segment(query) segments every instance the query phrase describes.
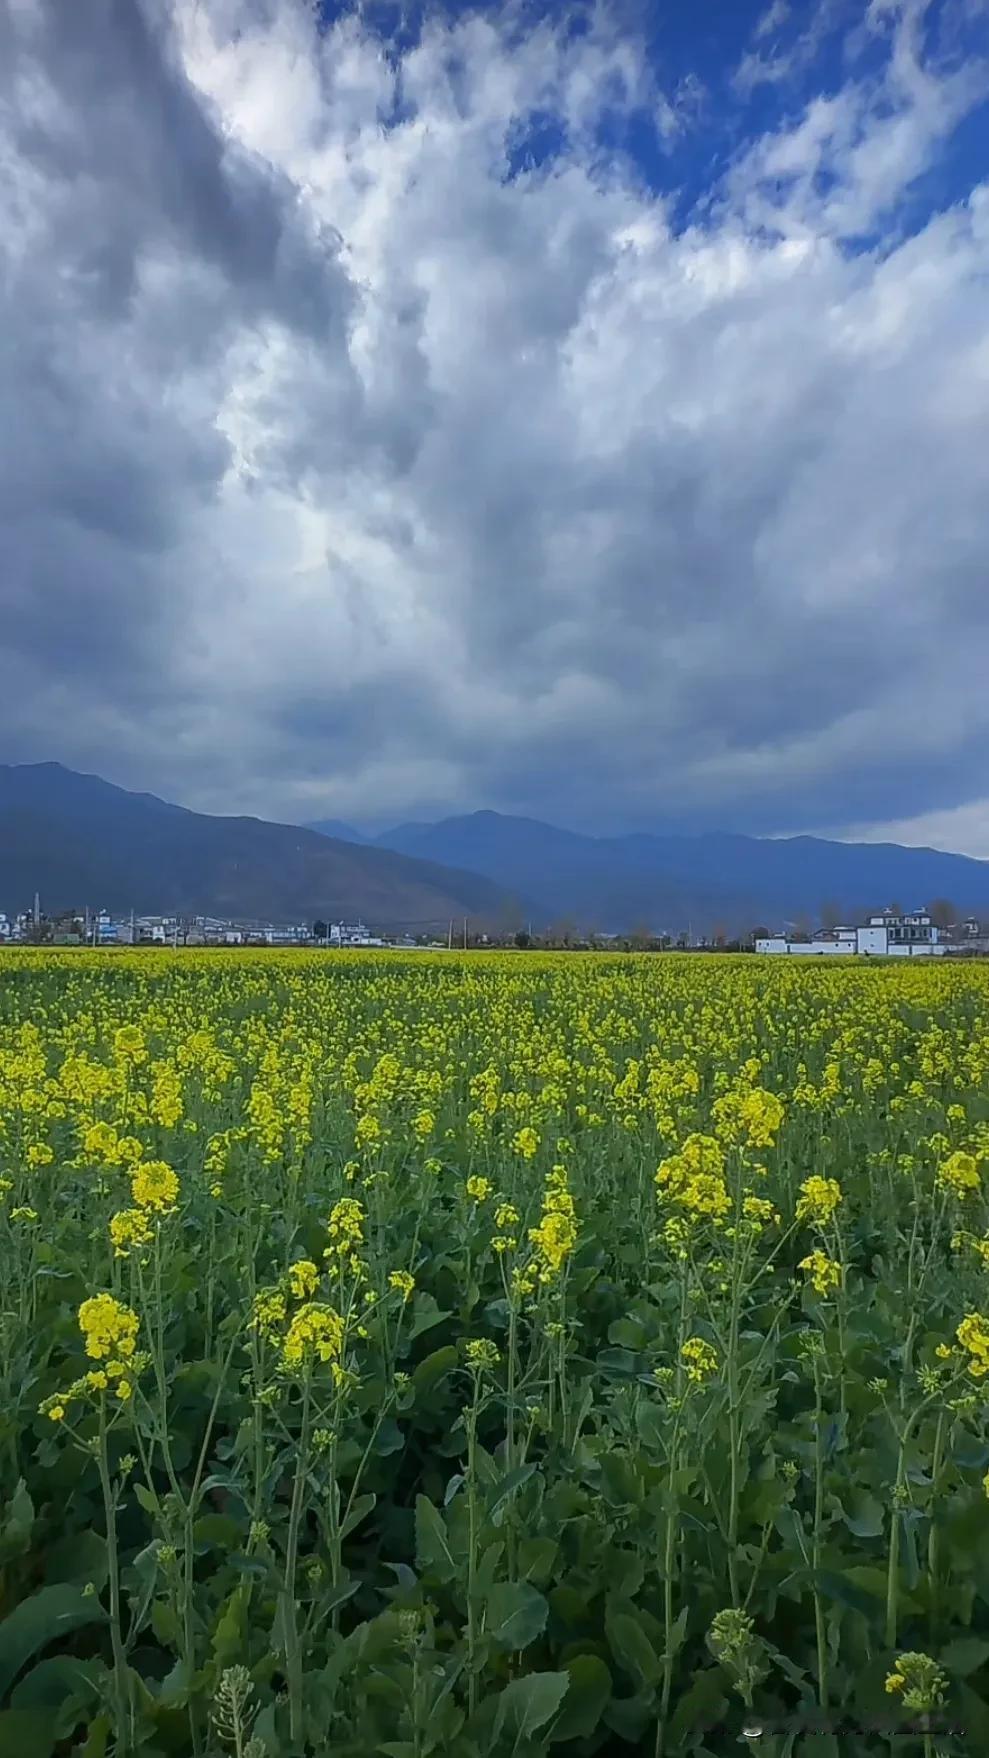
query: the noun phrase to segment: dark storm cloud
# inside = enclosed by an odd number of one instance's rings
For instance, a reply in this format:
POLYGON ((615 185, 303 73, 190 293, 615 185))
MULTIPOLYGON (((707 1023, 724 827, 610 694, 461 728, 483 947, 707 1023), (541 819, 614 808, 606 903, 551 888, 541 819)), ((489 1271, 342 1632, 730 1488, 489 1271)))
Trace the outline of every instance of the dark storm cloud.
POLYGON ((321 34, 296 0, 106 0, 85 8, 12 0, 0 28, 0 162, 5 172, 0 390, 13 417, 0 437, 0 728, 10 757, 54 756, 207 808, 380 819, 489 804, 586 825, 717 824, 764 829, 876 821, 972 798, 982 787, 989 608, 984 572, 989 445, 989 199, 973 166, 971 199, 899 237, 896 205, 977 101, 978 62, 936 66, 925 58, 922 0, 848 7, 873 46, 865 80, 857 41, 846 84, 743 152, 700 223, 679 234, 628 165, 601 152, 600 105, 659 103, 634 42, 598 15, 586 33, 502 32, 492 19, 428 26, 397 69, 353 15, 321 34), (525 117, 557 116, 557 156, 520 174, 513 154, 525 117))

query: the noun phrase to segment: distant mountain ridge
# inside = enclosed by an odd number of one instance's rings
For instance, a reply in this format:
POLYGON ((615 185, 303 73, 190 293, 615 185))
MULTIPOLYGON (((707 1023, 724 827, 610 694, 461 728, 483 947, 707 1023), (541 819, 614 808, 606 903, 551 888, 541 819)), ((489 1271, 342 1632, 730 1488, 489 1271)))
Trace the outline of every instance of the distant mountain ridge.
POLYGON ((547 922, 570 918, 580 927, 619 932, 640 924, 657 932, 708 931, 719 924, 734 932, 818 917, 825 906, 853 919, 895 901, 911 909, 945 896, 963 913, 989 913, 989 863, 942 851, 889 844, 844 843, 810 836, 774 840, 724 833, 685 836, 637 834, 596 839, 531 819, 480 811, 431 823, 399 825, 375 838, 375 845, 479 872, 518 895, 533 899, 547 922))
POLYGON ((886 844, 846 844, 808 836, 773 841, 736 835, 589 837, 531 819, 484 811, 424 824, 405 823, 371 840, 337 820, 326 820, 340 835, 252 818, 206 815, 51 764, 0 766, 0 910, 28 908, 36 889, 49 910, 92 907, 289 922, 361 916, 373 926, 434 929, 467 915, 478 929, 562 924, 598 931, 709 932, 720 926, 731 932, 817 919, 826 905, 848 920, 895 901, 910 909, 947 897, 961 912, 989 916, 989 863, 945 852, 886 844))
POLYGON ((444 926, 452 915, 494 924, 503 917, 507 898, 498 882, 385 848, 329 839, 312 830, 246 817, 221 817, 193 812, 144 793, 134 793, 52 763, 0 767, 0 907, 9 913, 29 906, 36 890, 49 911, 93 907, 288 922, 361 917, 372 926, 444 926))

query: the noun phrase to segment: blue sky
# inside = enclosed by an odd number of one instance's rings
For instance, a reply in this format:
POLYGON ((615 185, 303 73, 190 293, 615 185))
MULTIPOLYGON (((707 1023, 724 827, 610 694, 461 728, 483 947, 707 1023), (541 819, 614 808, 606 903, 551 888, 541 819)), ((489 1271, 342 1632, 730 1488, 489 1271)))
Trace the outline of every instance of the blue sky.
POLYGON ((989 0, 815 0, 735 4, 313 8, 302 0, 146 0, 86 16, 22 0, 0 19, 1 396, 23 419, 0 443, 0 738, 9 761, 54 758, 204 809, 377 823, 492 806, 587 829, 696 828, 901 835, 989 855, 986 555, 989 551, 989 0))

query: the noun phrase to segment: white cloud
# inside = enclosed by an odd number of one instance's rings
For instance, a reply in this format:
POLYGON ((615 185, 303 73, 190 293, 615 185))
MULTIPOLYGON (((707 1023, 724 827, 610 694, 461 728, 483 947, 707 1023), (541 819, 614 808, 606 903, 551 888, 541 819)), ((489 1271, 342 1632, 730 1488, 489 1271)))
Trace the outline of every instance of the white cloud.
POLYGON ((663 139, 681 126, 676 99, 658 89, 639 46, 597 10, 582 33, 497 15, 430 26, 398 61, 354 14, 323 33, 296 0, 150 0, 129 37, 108 5, 74 31, 41 0, 20 0, 0 29, 0 165, 5 173, 0 389, 24 425, 0 459, 6 663, 0 660, 0 724, 11 756, 53 756, 210 808, 378 818, 492 803, 576 821, 872 822, 972 790, 989 721, 983 680, 989 623, 984 577, 989 446, 989 192, 981 188, 910 235, 861 251, 847 242, 894 226, 899 201, 979 95, 980 66, 930 61, 916 4, 869 8, 885 71, 854 78, 742 153, 706 215, 675 231, 669 206, 609 144, 613 114, 649 111, 663 139), (551 125, 553 153, 524 150, 551 125))
POLYGON ((961 806, 886 823, 843 826, 836 834, 847 841, 894 842, 917 847, 930 847, 969 855, 976 858, 989 859, 989 799, 980 799, 961 806))

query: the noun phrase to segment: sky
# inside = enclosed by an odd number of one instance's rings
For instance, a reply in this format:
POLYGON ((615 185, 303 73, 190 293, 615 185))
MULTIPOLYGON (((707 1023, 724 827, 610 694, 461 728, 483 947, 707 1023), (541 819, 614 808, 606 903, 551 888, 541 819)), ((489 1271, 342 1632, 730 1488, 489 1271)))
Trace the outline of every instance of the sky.
POLYGON ((679 0, 561 5, 314 5, 295 0, 0 0, 0 761, 59 761, 203 810, 376 824, 493 807, 600 833, 649 828, 883 836, 989 854, 989 0, 679 0))

